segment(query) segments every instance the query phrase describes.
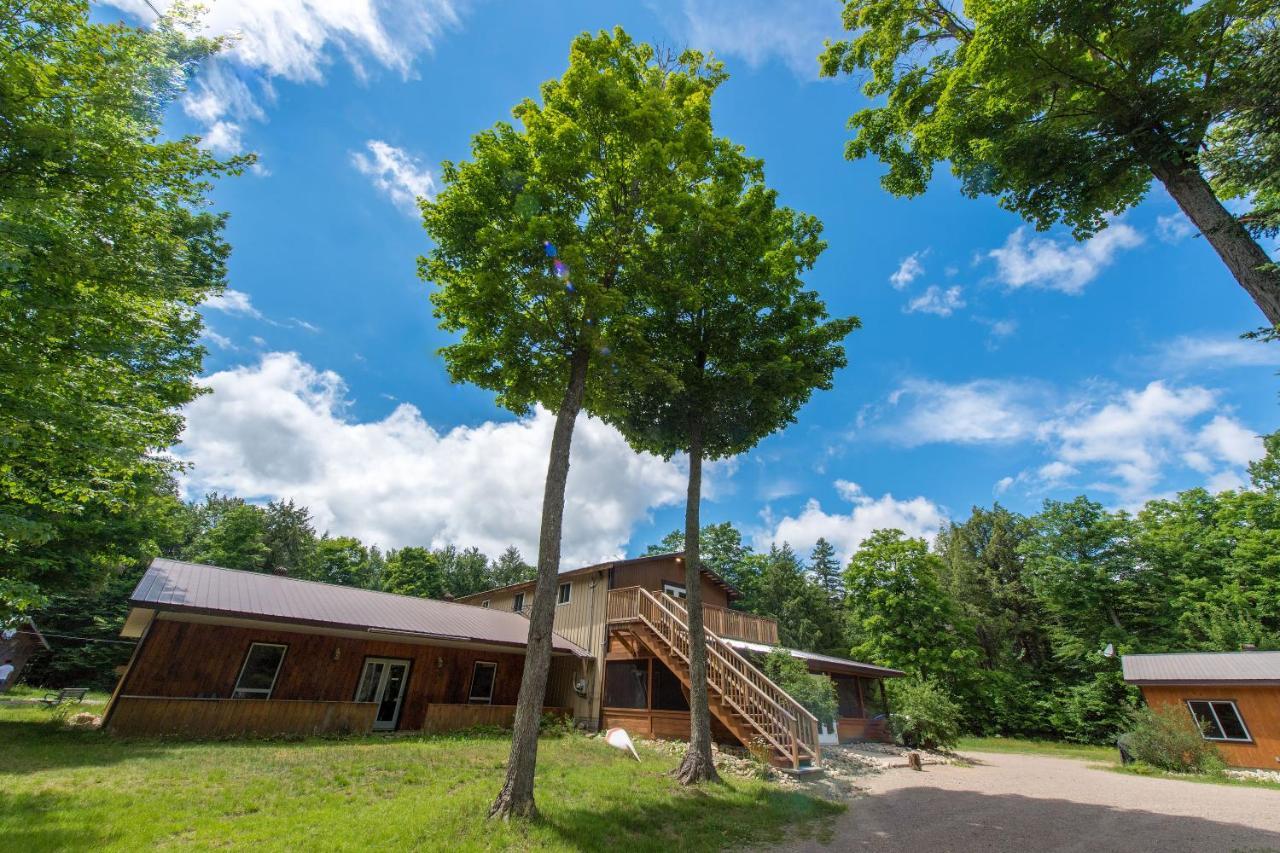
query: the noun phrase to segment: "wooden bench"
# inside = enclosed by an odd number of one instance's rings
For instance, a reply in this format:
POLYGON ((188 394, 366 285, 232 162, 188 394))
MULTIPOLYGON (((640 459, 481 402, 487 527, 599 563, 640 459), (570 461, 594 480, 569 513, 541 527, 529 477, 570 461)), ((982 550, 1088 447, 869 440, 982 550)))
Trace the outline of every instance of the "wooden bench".
POLYGON ((62 688, 56 692, 46 693, 43 697, 41 701, 47 705, 54 707, 66 703, 82 703, 85 697, 88 692, 88 688, 62 688))

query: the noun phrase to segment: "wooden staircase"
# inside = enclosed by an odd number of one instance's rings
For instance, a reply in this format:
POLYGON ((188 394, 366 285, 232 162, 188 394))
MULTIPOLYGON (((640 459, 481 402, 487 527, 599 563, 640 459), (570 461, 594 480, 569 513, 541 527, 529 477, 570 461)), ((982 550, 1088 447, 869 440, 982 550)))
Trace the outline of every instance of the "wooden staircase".
MULTIPOLYGON (((708 702, 711 713, 742 743, 762 742, 770 748, 774 765, 799 770, 816 767, 820 758, 817 719, 721 638, 708 629, 704 629, 707 651, 708 702)), ((691 686, 689 662, 689 635, 686 610, 680 602, 664 594, 658 596, 640 587, 610 590, 607 605, 607 620, 612 625, 626 627, 687 686, 691 686)))

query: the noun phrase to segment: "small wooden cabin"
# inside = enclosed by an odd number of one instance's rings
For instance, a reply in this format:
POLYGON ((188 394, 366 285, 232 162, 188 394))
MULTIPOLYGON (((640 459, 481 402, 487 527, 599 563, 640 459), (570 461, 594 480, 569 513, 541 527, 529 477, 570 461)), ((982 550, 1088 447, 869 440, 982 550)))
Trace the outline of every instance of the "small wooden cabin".
MULTIPOLYGON (((105 712, 105 728, 121 735, 177 734, 199 736, 456 729, 478 724, 511 724, 523 669, 529 621, 518 613, 482 610, 457 603, 417 598, 157 558, 134 591, 122 635, 139 641, 105 712)), ((566 711, 588 654, 573 642, 555 636, 547 709, 566 711)))
POLYGON ((20 680, 26 665, 32 655, 41 650, 49 650, 50 646, 31 618, 22 618, 0 631, 0 664, 9 660, 15 669, 7 680, 0 684, 0 693, 6 692, 20 680))
MULTIPOLYGON (((687 738, 689 728, 687 642, 685 569, 682 554, 670 553, 595 565, 560 573, 554 625, 556 632, 589 651, 594 662, 587 675, 586 691, 573 698, 574 713, 579 725, 590 729, 618 726, 645 737, 687 738)), ((793 656, 804 660, 811 672, 827 674, 835 681, 839 698, 839 718, 831 731, 822 727, 801 707, 757 669, 763 656, 780 647, 777 621, 730 608, 741 593, 705 567, 700 574, 705 628, 710 632, 709 683, 714 735, 720 742, 739 745, 762 738, 772 743, 779 764, 801 765, 816 760, 820 745, 857 740, 888 740, 883 679, 902 676, 900 671, 836 657, 788 649, 793 656)), ((534 583, 526 582, 462 597, 458 601, 492 610, 523 612, 532 602, 534 583)))
POLYGON ((1203 737, 1216 744, 1225 762, 1232 767, 1280 770, 1280 651, 1244 651, 1240 652, 1124 655, 1121 662, 1125 681, 1138 686, 1148 706, 1182 708, 1200 725, 1203 737))

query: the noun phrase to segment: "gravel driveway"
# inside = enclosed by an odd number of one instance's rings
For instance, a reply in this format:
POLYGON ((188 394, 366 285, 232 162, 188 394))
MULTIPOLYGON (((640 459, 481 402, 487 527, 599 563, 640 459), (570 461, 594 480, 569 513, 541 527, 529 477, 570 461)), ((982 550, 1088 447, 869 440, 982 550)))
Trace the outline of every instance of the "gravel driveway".
POLYGON ((965 752, 979 767, 931 766, 920 772, 897 768, 859 780, 870 790, 851 801, 847 812, 839 818, 827 843, 805 839, 780 849, 802 851, 860 850, 893 851, 1119 851, 1280 851, 1280 791, 1131 776, 1093 768, 1085 761, 1022 755, 965 752))

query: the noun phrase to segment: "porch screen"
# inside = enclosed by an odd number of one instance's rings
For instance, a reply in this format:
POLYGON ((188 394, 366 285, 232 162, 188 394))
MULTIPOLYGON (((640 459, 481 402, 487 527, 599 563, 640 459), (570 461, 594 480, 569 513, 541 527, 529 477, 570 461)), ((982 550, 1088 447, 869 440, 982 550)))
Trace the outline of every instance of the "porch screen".
POLYGON ((856 678, 847 676, 837 676, 833 678, 837 694, 839 716, 850 718, 859 718, 863 717, 862 707, 856 678))
POLYGON ((609 661, 606 666, 604 705, 608 707, 623 708, 647 708, 648 660, 629 660, 627 661, 609 661))
POLYGON ((661 662, 655 659, 653 663, 653 698, 652 707, 656 710, 689 711, 689 706, 684 687, 677 676, 661 662))
POLYGON ((865 678, 858 678, 861 683, 864 714, 867 718, 873 718, 885 714, 887 710, 882 691, 882 683, 879 679, 865 678))

